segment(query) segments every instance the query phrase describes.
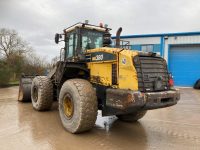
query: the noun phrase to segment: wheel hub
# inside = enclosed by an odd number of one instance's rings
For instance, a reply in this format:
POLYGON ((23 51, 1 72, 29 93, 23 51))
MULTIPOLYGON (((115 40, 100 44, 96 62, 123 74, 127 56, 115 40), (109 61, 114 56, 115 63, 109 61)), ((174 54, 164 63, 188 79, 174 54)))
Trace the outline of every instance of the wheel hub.
POLYGON ((33 88, 33 98, 34 102, 37 102, 38 98, 38 89, 35 85, 33 88))
POLYGON ((68 119, 69 118, 70 119, 71 118, 73 114, 73 108, 74 110, 73 105, 73 103, 71 97, 67 94, 64 98, 63 102, 63 106, 64 112, 68 119))

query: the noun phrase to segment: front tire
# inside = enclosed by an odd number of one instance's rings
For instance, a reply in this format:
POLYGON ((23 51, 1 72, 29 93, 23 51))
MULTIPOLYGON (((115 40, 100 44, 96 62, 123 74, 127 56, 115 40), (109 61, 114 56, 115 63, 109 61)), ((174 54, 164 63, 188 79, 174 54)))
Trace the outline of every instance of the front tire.
POLYGON ((133 113, 122 115, 117 115, 118 119, 122 121, 129 122, 135 122, 143 117, 147 112, 148 111, 138 111, 133 113))
POLYGON ((95 91, 92 86, 87 80, 79 79, 70 79, 65 82, 62 87, 59 96, 59 112, 62 123, 65 129, 72 133, 80 133, 91 129, 95 124, 95 123, 97 116, 97 109, 98 111, 97 103, 97 99, 95 91))
POLYGON ((31 88, 31 96, 32 104, 34 109, 39 111, 50 110, 53 103, 53 85, 50 79, 46 76, 38 76, 33 79, 33 80, 31 88))

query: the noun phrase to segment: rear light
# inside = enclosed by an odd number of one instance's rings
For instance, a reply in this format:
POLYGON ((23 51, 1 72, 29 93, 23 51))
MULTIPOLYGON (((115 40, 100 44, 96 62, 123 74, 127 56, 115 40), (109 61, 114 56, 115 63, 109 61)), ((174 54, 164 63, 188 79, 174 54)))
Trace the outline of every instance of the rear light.
POLYGON ((174 86, 174 81, 171 77, 171 79, 169 79, 169 86, 172 87, 174 86))
POLYGON ((174 82, 172 74, 170 72, 169 77, 169 86, 172 87, 174 86, 174 82))

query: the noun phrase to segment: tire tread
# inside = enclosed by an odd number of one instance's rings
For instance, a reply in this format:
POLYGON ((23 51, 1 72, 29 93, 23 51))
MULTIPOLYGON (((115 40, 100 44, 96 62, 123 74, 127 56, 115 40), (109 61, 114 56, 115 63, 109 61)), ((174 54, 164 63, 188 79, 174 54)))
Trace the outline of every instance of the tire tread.
MULTIPOLYGON (((42 90, 40 91, 41 93, 41 99, 37 101, 37 103, 36 107, 33 107, 37 110, 42 111, 46 110, 50 110, 53 102, 53 85, 51 81, 48 77, 44 76, 38 76, 33 79, 36 80, 39 82, 39 90, 42 90)), ((33 99, 32 102, 34 103, 33 99)))

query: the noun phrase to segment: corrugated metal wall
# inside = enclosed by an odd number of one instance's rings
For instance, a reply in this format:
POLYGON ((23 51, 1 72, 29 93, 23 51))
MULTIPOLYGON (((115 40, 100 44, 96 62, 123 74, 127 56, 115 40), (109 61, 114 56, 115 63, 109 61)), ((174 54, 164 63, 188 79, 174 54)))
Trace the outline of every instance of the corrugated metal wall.
POLYGON ((154 37, 146 37, 128 38, 123 38, 122 40, 130 41, 130 45, 132 45, 131 49, 140 50, 142 50, 141 46, 144 45, 154 45, 153 52, 157 52, 161 54, 162 54, 162 45, 163 47, 163 56, 168 62, 168 55, 169 45, 178 44, 200 44, 200 35, 196 35, 178 36, 173 36, 169 35, 171 36, 163 36, 163 42, 161 42, 161 40, 162 36, 154 37))
POLYGON ((177 36, 169 37, 164 40, 167 40, 168 42, 168 44, 187 44, 196 43, 200 43, 200 35, 198 36, 177 36))
POLYGON ((136 45, 151 44, 160 44, 160 37, 143 37, 145 38, 141 37, 139 38, 123 38, 122 40, 130 41, 130 44, 132 45, 136 45))

